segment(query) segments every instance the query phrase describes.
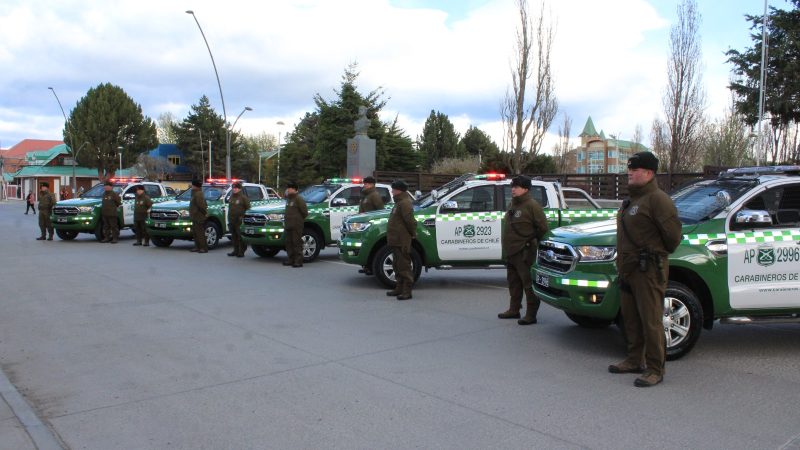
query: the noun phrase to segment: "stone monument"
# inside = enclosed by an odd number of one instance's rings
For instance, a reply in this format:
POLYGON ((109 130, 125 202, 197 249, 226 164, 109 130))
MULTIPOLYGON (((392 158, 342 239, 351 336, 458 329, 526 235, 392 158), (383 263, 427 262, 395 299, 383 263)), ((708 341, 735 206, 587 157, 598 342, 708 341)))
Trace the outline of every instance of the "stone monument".
POLYGON ((373 175, 376 167, 376 141, 368 136, 367 132, 371 121, 366 117, 367 109, 365 106, 359 106, 359 116, 354 123, 356 135, 352 138, 347 140, 347 171, 346 176, 349 178, 361 178, 373 175))

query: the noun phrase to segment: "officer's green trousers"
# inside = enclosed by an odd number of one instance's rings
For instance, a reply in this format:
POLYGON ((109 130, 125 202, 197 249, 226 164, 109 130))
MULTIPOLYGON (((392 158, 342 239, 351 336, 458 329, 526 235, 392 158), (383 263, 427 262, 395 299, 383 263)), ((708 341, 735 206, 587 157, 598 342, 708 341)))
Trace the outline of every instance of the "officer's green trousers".
POLYGON ((410 245, 404 246, 390 246, 393 254, 393 268, 397 284, 396 290, 400 292, 400 295, 410 295, 412 291, 413 280, 413 274, 410 250, 410 245))
MULTIPOLYGON (((640 366, 643 362, 647 370, 663 377, 665 370, 665 334, 663 326, 664 298, 667 276, 665 272, 660 277, 657 269, 651 265, 646 272, 635 272, 625 277, 625 281, 630 287, 630 293, 621 288, 621 310, 627 342, 627 361, 640 366)), ((666 266, 661 272, 669 271, 666 266)))
POLYGON ((519 312, 522 307, 522 298, 524 292, 527 302, 528 309, 527 313, 535 318, 540 305, 540 301, 533 291, 532 286, 532 280, 530 271, 535 253, 529 248, 526 248, 514 255, 507 257, 507 279, 510 298, 509 311, 519 312))

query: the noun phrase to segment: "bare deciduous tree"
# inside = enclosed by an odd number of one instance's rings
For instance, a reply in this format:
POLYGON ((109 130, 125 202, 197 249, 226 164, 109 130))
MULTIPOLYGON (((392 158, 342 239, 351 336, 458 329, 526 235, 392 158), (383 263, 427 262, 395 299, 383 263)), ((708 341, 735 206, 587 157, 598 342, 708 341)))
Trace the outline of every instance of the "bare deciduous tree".
POLYGON ((501 103, 501 117, 504 129, 504 150, 510 150, 508 163, 514 173, 520 173, 527 163, 539 153, 545 135, 557 113, 558 107, 551 70, 551 53, 554 31, 551 25, 544 20, 545 3, 543 1, 539 15, 535 17, 529 16, 527 0, 517 0, 517 6, 520 22, 516 32, 515 57, 511 70, 512 84, 501 103))
POLYGON ((170 112, 166 112, 159 115, 157 121, 157 136, 159 143, 177 143, 178 138, 177 133, 177 120, 174 114, 170 112))
POLYGON ((736 167, 752 163, 754 159, 751 153, 755 141, 752 137, 748 127, 745 123, 743 115, 735 111, 735 105, 733 97, 731 103, 720 120, 707 126, 704 164, 720 167, 736 167))
POLYGON ((153 157, 145 153, 138 155, 136 164, 132 168, 136 174, 143 177, 148 180, 161 180, 166 179, 167 174, 172 172, 176 166, 165 158, 160 156, 153 157))
POLYGON ((662 143, 668 147, 667 158, 664 162, 670 174, 695 168, 701 157, 703 130, 705 126, 704 112, 706 96, 702 83, 702 56, 699 29, 701 19, 695 0, 684 0, 677 6, 678 22, 671 28, 668 67, 668 84, 663 100, 667 141, 662 143))
POLYGON ((567 172, 568 155, 570 150, 570 140, 571 120, 566 113, 562 113, 563 121, 559 128, 558 133, 559 137, 557 142, 554 147, 554 160, 558 173, 562 174, 567 172))

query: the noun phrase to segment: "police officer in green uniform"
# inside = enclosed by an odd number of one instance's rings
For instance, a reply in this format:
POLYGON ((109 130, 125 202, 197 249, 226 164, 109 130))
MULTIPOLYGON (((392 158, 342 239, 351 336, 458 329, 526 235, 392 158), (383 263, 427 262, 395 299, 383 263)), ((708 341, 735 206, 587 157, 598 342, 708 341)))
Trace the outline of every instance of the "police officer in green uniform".
POLYGON ((384 203, 375 186, 376 182, 375 177, 369 176, 363 179, 363 187, 360 193, 359 213, 362 213, 371 211, 384 209, 384 203))
POLYGON ((285 245, 288 258, 283 263, 284 266, 290 266, 298 268, 303 266, 303 247, 302 236, 304 225, 304 221, 308 214, 308 210, 305 200, 298 193, 299 188, 297 182, 289 182, 285 193, 286 199, 286 206, 284 215, 285 245))
POLYGON ((387 245, 391 248, 393 256, 393 266, 396 282, 396 288, 387 292, 386 296, 396 296, 397 300, 406 300, 412 298, 412 287, 414 280, 411 259, 411 245, 416 236, 417 223, 413 213, 412 198, 407 191, 409 186, 402 180, 396 180, 391 185, 395 204, 389 216, 387 227, 387 245))
POLYGON ((190 252, 204 253, 208 253, 208 245, 205 233, 205 223, 207 216, 207 205, 202 188, 202 181, 195 179, 192 182, 192 193, 189 206, 189 212, 192 225, 193 238, 195 246, 190 252))
POLYGON ((56 202, 54 195, 49 190, 49 183, 41 183, 38 202, 39 212, 39 225, 41 233, 39 238, 35 240, 53 240, 54 228, 51 219, 52 210, 56 202))
POLYGON ((118 193, 113 190, 113 183, 107 180, 104 184, 104 191, 101 206, 101 214, 103 226, 104 240, 101 242, 109 242, 115 244, 118 242, 119 233, 118 216, 117 212, 122 203, 121 199, 118 193))
POLYGON ((633 383, 639 387, 654 386, 662 381, 665 371, 665 335, 663 327, 664 297, 668 279, 668 255, 677 248, 682 238, 681 224, 673 200, 658 187, 655 177, 658 167, 658 159, 651 152, 641 152, 633 155, 628 161, 628 183, 630 198, 625 200, 617 215, 617 270, 619 277, 621 311, 627 343, 627 358, 620 363, 609 365, 608 370, 612 373, 642 373, 633 383))
POLYGON ((521 175, 513 178, 511 184, 512 199, 506 215, 502 238, 502 249, 506 260, 508 285, 510 298, 510 305, 508 310, 497 315, 501 319, 518 319, 518 325, 528 325, 537 323, 537 313, 540 305, 540 301, 533 291, 530 269, 536 255, 538 241, 548 230, 548 223, 541 205, 530 196, 529 192, 532 186, 531 179, 521 175), (520 319, 523 291, 526 298, 527 307, 525 316, 520 319))
POLYGON ((229 229, 231 233, 233 247, 233 251, 227 254, 229 256, 244 257, 248 245, 242 241, 240 228, 244 214, 250 207, 250 201, 242 190, 242 182, 235 182, 232 187, 232 193, 229 200, 228 208, 228 215, 229 229))
POLYGON ((148 213, 153 204, 151 198, 146 194, 144 185, 137 185, 135 189, 136 195, 134 207, 134 228, 136 239, 134 246, 149 246, 149 241, 150 239, 145 226, 148 213))

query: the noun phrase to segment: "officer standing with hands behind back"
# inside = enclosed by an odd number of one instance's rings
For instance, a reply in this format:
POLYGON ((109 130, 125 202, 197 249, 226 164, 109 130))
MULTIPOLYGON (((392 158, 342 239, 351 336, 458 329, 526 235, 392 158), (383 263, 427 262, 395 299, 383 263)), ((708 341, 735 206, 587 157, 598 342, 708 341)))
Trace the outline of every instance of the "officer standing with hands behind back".
POLYGON ((104 186, 104 191, 101 206, 101 213, 103 225, 104 239, 102 242, 109 242, 115 245, 118 241, 119 235, 119 227, 117 213, 119 207, 122 203, 121 199, 118 193, 113 190, 113 183, 110 181, 105 181, 104 186))
POLYGON ((529 192, 532 186, 531 178, 520 175, 513 178, 511 184, 512 199, 506 214, 502 238, 502 246, 507 268, 507 277, 510 299, 509 309, 497 316, 501 319, 518 319, 518 325, 528 325, 537 323, 537 317, 540 301, 533 291, 530 269, 536 254, 538 241, 548 230, 548 223, 541 205, 531 197, 529 192), (520 314, 523 291, 526 297, 527 307, 525 316, 520 319, 520 314))
POLYGON ((298 195, 299 185, 295 182, 288 182, 286 192, 286 206, 284 215, 285 245, 288 258, 283 263, 284 266, 290 266, 298 268, 303 266, 303 247, 302 236, 305 218, 309 215, 306 203, 302 196, 298 195))
POLYGON ((231 233, 233 247, 233 251, 227 256, 244 257, 248 245, 242 241, 240 228, 244 214, 250 207, 250 201, 242 190, 242 183, 238 181, 232 185, 232 193, 229 200, 228 218, 229 224, 229 229, 231 233))
POLYGON ((650 152, 638 152, 628 159, 628 185, 630 198, 625 200, 617 215, 617 271, 619 275, 620 295, 620 304, 627 344, 627 358, 620 363, 609 365, 608 370, 612 373, 642 373, 633 383, 638 387, 650 387, 662 382, 665 371, 665 336, 663 327, 664 297, 668 279, 668 255, 677 248, 682 238, 682 229, 673 200, 658 187, 655 177, 658 167, 658 159, 650 152))
POLYGON ((397 300, 407 300, 412 298, 412 286, 414 282, 414 278, 411 260, 411 245, 416 236, 417 223, 413 213, 412 198, 407 191, 409 186, 402 180, 396 180, 391 185, 395 204, 390 214, 387 225, 387 245, 391 248, 393 256, 393 266, 396 282, 395 289, 387 292, 386 296, 396 296, 397 300))
POLYGON ((144 185, 137 185, 135 190, 136 194, 134 208, 134 228, 136 239, 134 246, 149 246, 149 236, 147 232, 145 224, 148 213, 153 204, 151 198, 146 194, 144 185))
POLYGON ((207 217, 207 204, 202 187, 202 182, 195 178, 192 182, 192 193, 189 206, 189 212, 192 225, 193 236, 195 247, 189 251, 199 253, 208 253, 208 245, 205 233, 205 221, 207 217))
POLYGON ((51 219, 51 214, 56 202, 54 195, 49 190, 49 183, 41 183, 38 202, 39 212, 39 224, 41 235, 35 240, 53 240, 54 228, 51 219), (49 233, 49 237, 46 237, 46 232, 49 233))

